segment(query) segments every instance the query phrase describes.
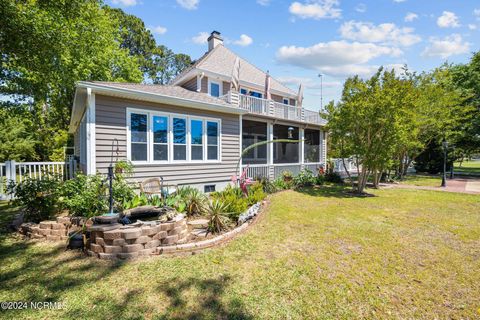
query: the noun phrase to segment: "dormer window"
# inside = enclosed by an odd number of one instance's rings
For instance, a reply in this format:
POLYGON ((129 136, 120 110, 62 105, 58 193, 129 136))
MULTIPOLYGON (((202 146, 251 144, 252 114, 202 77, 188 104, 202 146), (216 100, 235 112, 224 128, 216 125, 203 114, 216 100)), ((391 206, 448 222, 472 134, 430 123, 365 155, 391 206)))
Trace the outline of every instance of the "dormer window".
POLYGON ((221 89, 221 85, 219 82, 209 81, 209 94, 214 97, 219 97, 220 95, 221 89))

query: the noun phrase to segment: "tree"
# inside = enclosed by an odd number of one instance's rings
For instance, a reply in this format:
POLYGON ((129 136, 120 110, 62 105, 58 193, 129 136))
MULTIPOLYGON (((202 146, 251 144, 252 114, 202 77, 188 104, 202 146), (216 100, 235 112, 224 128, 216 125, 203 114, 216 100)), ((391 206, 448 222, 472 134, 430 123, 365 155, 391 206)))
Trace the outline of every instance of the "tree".
POLYGON ((183 54, 176 54, 165 46, 162 45, 157 47, 152 57, 152 64, 151 68, 148 72, 149 78, 156 84, 168 84, 172 80, 192 63, 190 56, 183 54))
POLYGON ((0 109, 0 163, 8 160, 25 161, 36 157, 35 148, 37 143, 31 131, 32 124, 28 116, 24 116, 28 113, 25 109, 9 105, 9 103, 3 103, 3 105, 0 109))
POLYGON ((458 125, 469 110, 461 106, 462 98, 460 92, 450 85, 450 74, 448 69, 440 68, 431 73, 418 75, 409 73, 405 67, 402 77, 396 76, 394 71, 385 71, 381 68, 371 79, 363 80, 356 76, 346 80, 340 102, 336 104, 331 103, 327 108, 327 117, 331 143, 341 146, 342 157, 348 154, 354 156, 359 167, 356 191, 363 192, 369 176, 373 175, 374 187, 378 187, 381 176, 395 167, 398 176, 402 177, 413 159, 432 141, 455 136, 458 125))

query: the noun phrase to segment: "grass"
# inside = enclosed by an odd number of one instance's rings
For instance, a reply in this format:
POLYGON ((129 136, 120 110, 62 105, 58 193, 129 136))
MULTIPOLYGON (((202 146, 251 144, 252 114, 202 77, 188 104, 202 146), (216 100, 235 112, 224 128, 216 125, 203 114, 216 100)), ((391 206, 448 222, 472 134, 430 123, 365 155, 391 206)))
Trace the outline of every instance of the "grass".
POLYGON ((419 186, 436 187, 440 186, 441 184, 441 176, 439 175, 416 174, 407 174, 409 175, 405 176, 404 180, 399 181, 399 183, 403 184, 419 186))
POLYGON ((477 161, 463 161, 461 167, 459 162, 454 163, 454 171, 457 172, 480 174, 480 160, 475 160, 477 161))
POLYGON ((442 192, 401 189, 369 190, 375 197, 362 198, 350 197, 339 187, 324 187, 317 190, 308 188, 302 192, 286 191, 273 195, 266 214, 247 232, 228 244, 199 254, 180 257, 160 257, 128 262, 107 262, 85 257, 52 244, 36 244, 9 237, 0 242, 0 301, 57 301, 66 304, 62 310, 14 310, 0 312, 0 318, 65 319, 185 319, 189 318, 208 319, 337 319, 368 318, 389 319, 480 318, 480 203, 477 196, 442 192))

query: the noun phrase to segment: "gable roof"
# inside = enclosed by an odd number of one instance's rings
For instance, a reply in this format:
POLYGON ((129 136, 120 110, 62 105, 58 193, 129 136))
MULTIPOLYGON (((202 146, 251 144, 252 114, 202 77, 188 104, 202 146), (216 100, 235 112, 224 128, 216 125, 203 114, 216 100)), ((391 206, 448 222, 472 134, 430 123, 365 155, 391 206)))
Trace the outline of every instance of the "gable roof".
MULTIPOLYGON (((205 54, 193 64, 175 78, 172 82, 173 84, 177 84, 181 82, 182 78, 195 69, 209 72, 230 78, 231 77, 234 64, 237 57, 240 59, 240 82, 251 83, 261 87, 265 86, 266 73, 255 66, 246 60, 240 57, 232 51, 223 45, 218 45, 213 49, 205 54)), ((291 95, 297 95, 294 91, 282 84, 271 76, 270 84, 272 90, 285 93, 291 95)))
POLYGON ((162 103, 196 109, 213 111, 222 113, 237 114, 243 114, 248 112, 241 108, 235 107, 223 100, 203 93, 188 90, 179 86, 129 83, 105 82, 95 81, 89 82, 81 81, 76 84, 76 88, 69 129, 69 133, 74 133, 78 127, 89 102, 90 94, 95 93, 110 96, 136 100, 147 101, 157 103, 162 103))

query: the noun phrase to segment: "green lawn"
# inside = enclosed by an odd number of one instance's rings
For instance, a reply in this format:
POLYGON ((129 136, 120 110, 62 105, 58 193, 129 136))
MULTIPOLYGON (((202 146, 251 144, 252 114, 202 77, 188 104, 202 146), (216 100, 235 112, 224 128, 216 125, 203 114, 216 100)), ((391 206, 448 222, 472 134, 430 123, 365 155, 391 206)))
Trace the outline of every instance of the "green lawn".
POLYGON ((475 161, 463 161, 461 167, 459 162, 455 163, 454 167, 454 171, 457 172, 467 172, 471 173, 480 174, 480 161, 479 160, 475 161))
POLYGON ((398 183, 419 186, 437 187, 441 185, 441 176, 439 175, 414 174, 413 174, 410 174, 404 177, 406 178, 398 183))
POLYGON ((443 192, 400 189, 370 190, 376 197, 352 198, 337 187, 324 187, 320 190, 309 189, 304 192, 287 191, 273 195, 267 212, 249 231, 228 244, 199 254, 180 257, 158 257, 128 262, 108 262, 80 256, 59 246, 26 242, 10 237, 1 241, 0 301, 56 301, 66 303, 63 310, 0 311, 2 318, 65 319, 101 318, 106 319, 184 319, 188 318, 235 319, 280 319, 425 318, 480 318, 480 202, 478 196, 443 192))

